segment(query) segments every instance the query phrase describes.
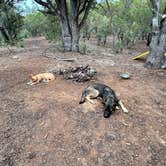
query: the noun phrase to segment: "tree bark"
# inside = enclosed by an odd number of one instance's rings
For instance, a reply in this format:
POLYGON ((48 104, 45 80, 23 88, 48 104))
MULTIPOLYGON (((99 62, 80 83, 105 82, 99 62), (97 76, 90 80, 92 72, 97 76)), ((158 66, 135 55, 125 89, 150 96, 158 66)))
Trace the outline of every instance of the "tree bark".
POLYGON ((0 31, 4 38, 4 40, 8 42, 9 43, 11 43, 11 39, 9 34, 7 30, 8 29, 2 28, 0 26, 0 31))
POLYGON ((59 17, 60 26, 61 26, 62 42, 62 46, 63 44, 64 51, 72 51, 72 36, 70 27, 68 15, 67 4, 66 0, 61 0, 59 3, 57 0, 57 5, 59 8, 60 13, 58 19, 59 17))
POLYGON ((162 53, 164 61, 163 66, 162 64, 161 68, 166 69, 166 57, 164 55, 166 52, 166 6, 165 9, 163 16, 163 19, 161 21, 161 27, 160 42, 160 47, 161 47, 163 52, 162 53))
POLYGON ((79 28, 77 24, 77 23, 73 21, 71 25, 71 29, 72 39, 72 51, 74 52, 78 52, 79 50, 79 42, 80 34, 79 36, 80 32, 79 28))
POLYGON ((165 48, 166 42, 166 23, 164 23, 166 20, 162 21, 161 20, 161 25, 159 29, 159 26, 158 21, 159 7, 160 1, 158 0, 151 0, 151 1, 153 8, 153 12, 152 29, 152 37, 150 45, 150 52, 147 58, 146 62, 145 67, 150 68, 162 68, 165 62, 165 59, 164 54, 166 50, 165 48))
POLYGON ((61 32, 62 44, 64 51, 72 51, 72 38, 71 33, 69 29, 68 25, 66 21, 60 20, 61 32))
POLYGON ((79 16, 78 13, 80 5, 81 4, 77 1, 70 0, 71 10, 71 27, 72 41, 72 45, 71 43, 72 47, 72 51, 75 52, 79 52, 79 41, 80 35, 79 37, 80 31, 80 29, 78 24, 78 20, 79 16))

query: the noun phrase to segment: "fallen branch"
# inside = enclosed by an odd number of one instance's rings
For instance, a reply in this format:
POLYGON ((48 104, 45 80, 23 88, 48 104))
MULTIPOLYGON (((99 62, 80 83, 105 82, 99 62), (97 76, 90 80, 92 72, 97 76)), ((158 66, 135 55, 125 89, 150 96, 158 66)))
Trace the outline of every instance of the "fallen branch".
POLYGON ((42 55, 43 57, 55 59, 59 61, 66 61, 73 62, 77 60, 73 58, 63 58, 51 56, 49 56, 46 54, 47 50, 51 49, 49 48, 51 47, 47 48, 43 51, 42 55))
POLYGON ((54 57, 45 55, 44 57, 49 58, 55 59, 59 61, 66 61, 73 62, 77 60, 73 58, 66 58, 54 57))
POLYGON ((68 61, 73 62, 77 60, 75 59, 70 59, 72 58, 69 59, 57 57, 55 57, 53 58, 59 61, 68 61))

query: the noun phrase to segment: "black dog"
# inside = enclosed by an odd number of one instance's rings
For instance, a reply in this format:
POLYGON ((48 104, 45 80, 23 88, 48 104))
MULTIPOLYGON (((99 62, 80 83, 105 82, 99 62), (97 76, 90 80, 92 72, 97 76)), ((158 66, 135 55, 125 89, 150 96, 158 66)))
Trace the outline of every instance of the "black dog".
POLYGON ((97 83, 92 85, 91 85, 87 87, 83 90, 81 99, 79 103, 80 104, 84 103, 86 99, 87 100, 91 103, 93 103, 94 102, 90 99, 94 99, 98 97, 102 98, 102 102, 103 102, 105 109, 104 107, 104 112, 103 116, 106 118, 110 117, 111 114, 115 111, 117 106, 121 106, 122 109, 126 114, 128 111, 124 106, 121 101, 122 100, 118 100, 114 91, 109 87, 106 85, 97 83))

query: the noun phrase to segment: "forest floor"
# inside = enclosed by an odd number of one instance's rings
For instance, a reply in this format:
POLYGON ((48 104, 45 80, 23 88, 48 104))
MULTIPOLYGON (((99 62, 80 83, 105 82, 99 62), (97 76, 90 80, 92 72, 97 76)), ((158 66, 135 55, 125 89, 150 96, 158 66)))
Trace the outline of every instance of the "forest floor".
POLYGON ((25 48, 10 48, 11 52, 6 48, 0 48, 0 165, 5 166, 130 166, 162 166, 166 165, 166 70, 152 70, 144 68, 144 60, 135 61, 130 58, 146 50, 145 42, 140 42, 133 48, 129 50, 125 50, 119 54, 114 54, 109 47, 96 46, 96 40, 87 41, 87 46, 92 49, 88 55, 82 55, 77 53, 49 52, 47 54, 50 58, 42 56, 43 51, 51 45, 42 37, 25 39, 25 48), (92 82, 98 82, 106 84, 112 87, 118 96, 129 110, 128 114, 123 113, 121 109, 116 111, 110 118, 104 120, 102 110, 103 107, 99 100, 95 100, 95 106, 87 102, 81 105, 78 104, 80 100, 82 89, 92 82), (77 66, 87 63, 98 70, 97 79, 90 82, 82 83, 76 83, 58 76, 56 80, 47 84, 42 83, 34 86, 27 85, 29 75, 54 70, 58 68, 66 68, 70 66, 77 66), (59 61, 52 57, 74 58, 75 62, 59 61), (132 78, 124 80, 119 75, 127 72, 130 74, 132 78))

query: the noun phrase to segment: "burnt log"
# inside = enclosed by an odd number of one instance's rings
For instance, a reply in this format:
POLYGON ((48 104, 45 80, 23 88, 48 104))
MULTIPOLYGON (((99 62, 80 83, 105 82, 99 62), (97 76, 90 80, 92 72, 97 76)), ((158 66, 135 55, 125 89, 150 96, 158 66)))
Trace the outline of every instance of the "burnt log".
POLYGON ((92 79, 95 79, 95 77, 97 73, 96 69, 91 67, 88 65, 82 65, 80 66, 74 67, 70 67, 66 69, 59 69, 59 70, 55 72, 55 74, 62 75, 63 75, 64 79, 68 79, 66 80, 70 79, 73 80, 77 82, 83 82, 88 81, 92 79))

